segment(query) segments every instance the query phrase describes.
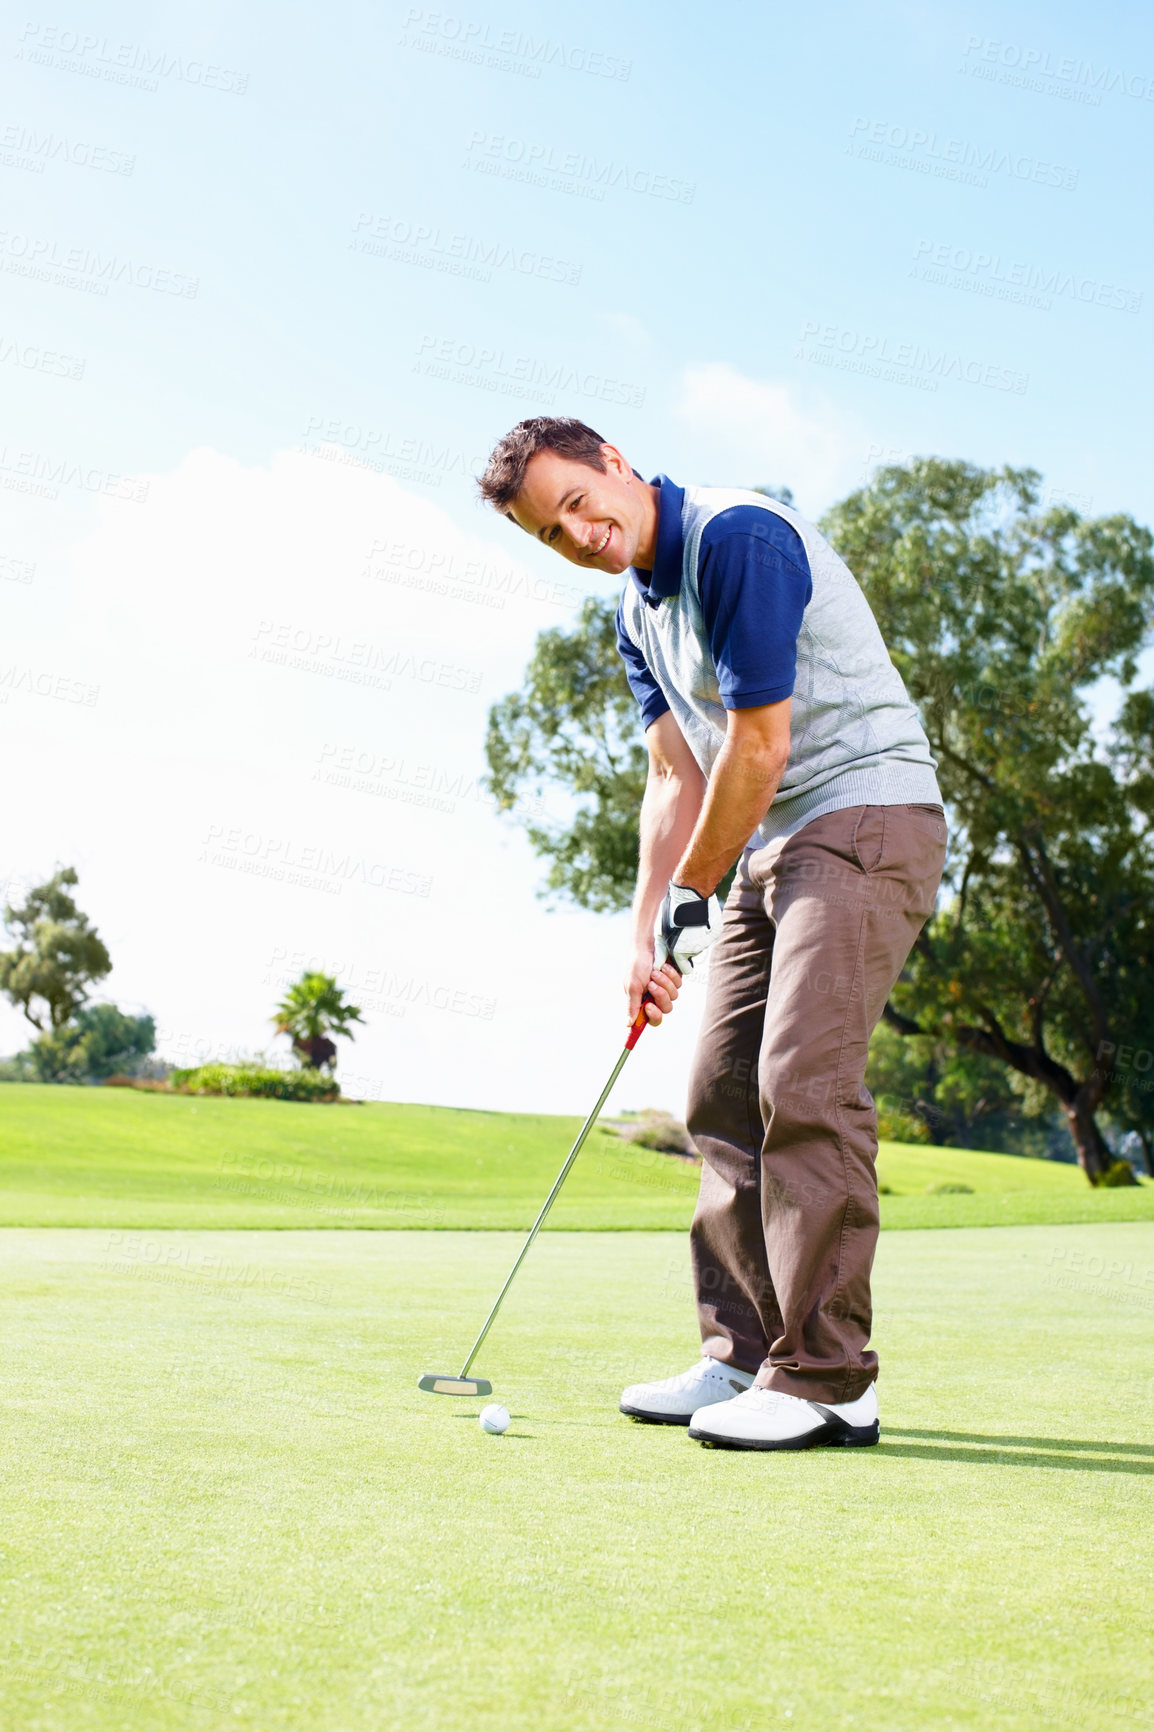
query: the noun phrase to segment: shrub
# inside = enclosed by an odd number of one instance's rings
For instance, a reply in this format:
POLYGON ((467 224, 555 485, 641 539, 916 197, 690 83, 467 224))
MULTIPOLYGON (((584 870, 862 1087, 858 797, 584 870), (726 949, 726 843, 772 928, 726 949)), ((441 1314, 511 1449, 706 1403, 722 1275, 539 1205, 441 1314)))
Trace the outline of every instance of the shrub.
POLYGON ((102 1081, 112 1074, 126 1074, 147 1069, 155 1043, 155 1023, 151 1015, 131 1016, 109 1002, 81 1007, 72 1021, 33 1038, 28 1055, 39 1082, 70 1084, 102 1081))
POLYGON ((899 1101, 883 1096, 876 1100, 879 1139, 907 1144, 929 1144, 932 1140, 931 1133, 925 1121, 899 1101))
POLYGON ((174 1090, 184 1093, 238 1097, 265 1097, 307 1102, 332 1102, 340 1096, 339 1084, 331 1075, 311 1070, 281 1071, 254 1065, 211 1063, 194 1068, 174 1071, 171 1079, 174 1090))
POLYGON ((961 1182, 940 1182, 931 1184, 926 1187, 926 1195, 945 1195, 974 1194, 973 1187, 961 1182))
POLYGON ((1113 1188, 1131 1186, 1137 1183, 1133 1170, 1129 1163, 1123 1159, 1115 1159, 1102 1175, 1099 1182, 1101 1186, 1113 1188))
POLYGON ((667 1112, 655 1109, 646 1109, 635 1125, 620 1126, 618 1133, 623 1139, 639 1146, 661 1152, 697 1158, 697 1151, 685 1126, 667 1112))

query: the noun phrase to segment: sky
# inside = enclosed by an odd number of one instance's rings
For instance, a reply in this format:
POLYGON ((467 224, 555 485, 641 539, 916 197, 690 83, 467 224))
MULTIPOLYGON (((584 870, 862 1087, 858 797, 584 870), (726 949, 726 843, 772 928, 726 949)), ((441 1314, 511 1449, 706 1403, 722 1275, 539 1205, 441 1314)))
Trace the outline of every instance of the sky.
MULTIPOLYGON (((6 748, 0 888, 11 899, 65 864, 115 963, 96 996, 157 1018, 159 1054, 177 1064, 277 1049, 271 1007, 306 966, 337 974, 367 1019, 339 1061, 346 1094, 475 1108, 578 1112, 592 1104, 620 1047, 626 919, 552 906, 539 895, 545 867, 483 789, 488 706, 517 686, 538 632, 568 624, 598 576, 577 571, 481 506, 473 483, 492 444, 520 417, 549 411, 587 419, 643 472, 701 484, 788 486, 813 518, 887 462, 922 454, 1037 467, 1049 497, 1150 522, 1152 17, 1136 4, 784 6, 777 1, 566 6, 466 0, 461 13, 409 5, 106 6, 83 0, 57 11, 27 0, 0 33, 0 295, 0 722, 6 748)), ((672 1019, 640 1041, 610 1105, 680 1111, 704 984, 692 978, 672 1019)), ((31 1030, 5 1006, 0 1052, 17 1051, 31 1030)))

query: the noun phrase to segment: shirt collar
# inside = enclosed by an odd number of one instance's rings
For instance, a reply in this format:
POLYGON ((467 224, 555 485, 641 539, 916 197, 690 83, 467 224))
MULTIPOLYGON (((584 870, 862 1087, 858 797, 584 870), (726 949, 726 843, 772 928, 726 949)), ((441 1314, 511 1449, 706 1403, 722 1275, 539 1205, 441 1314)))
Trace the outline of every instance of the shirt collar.
POLYGON ((663 600, 675 596, 679 591, 682 576, 683 548, 682 518, 684 491, 663 474, 657 474, 649 484, 659 488, 656 548, 652 572, 630 566, 630 577, 649 606, 656 607, 663 600))

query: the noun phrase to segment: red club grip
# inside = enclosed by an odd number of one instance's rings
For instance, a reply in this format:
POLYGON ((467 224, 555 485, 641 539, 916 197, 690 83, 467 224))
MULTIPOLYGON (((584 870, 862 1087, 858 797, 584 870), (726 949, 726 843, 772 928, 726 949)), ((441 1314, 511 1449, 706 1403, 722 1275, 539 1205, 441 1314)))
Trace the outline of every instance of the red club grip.
POLYGON ((648 1024, 644 1006, 648 1003, 655 1002, 651 994, 647 991, 643 997, 640 1010, 637 1017, 634 1021, 625 1043, 626 1050, 632 1050, 648 1024))

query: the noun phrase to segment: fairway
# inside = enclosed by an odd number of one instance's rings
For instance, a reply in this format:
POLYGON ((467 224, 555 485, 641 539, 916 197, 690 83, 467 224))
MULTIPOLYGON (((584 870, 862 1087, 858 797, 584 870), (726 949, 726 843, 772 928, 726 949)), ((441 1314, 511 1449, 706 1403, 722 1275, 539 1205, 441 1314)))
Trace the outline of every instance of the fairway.
MULTIPOLYGON (((541 1204, 581 1123, 575 1118, 388 1104, 320 1106, 274 1101, 150 1094, 126 1089, 0 1085, 0 1225, 168 1228, 274 1228, 527 1229, 541 1204)), ((878 1179, 895 1193, 882 1198, 883 1226, 899 1228, 1154 1220, 1154 1186, 1092 1191, 1077 1167, 992 1153, 882 1143, 878 1179), (927 1195, 928 1186, 965 1183, 974 1194, 927 1195)), ((551 1228, 577 1230, 686 1229, 699 1186, 696 1167, 598 1129, 587 1143, 550 1218, 551 1228)))
POLYGON ((874 1450, 769 1456, 704 1450, 675 1428, 638 1427, 615 1412, 620 1385, 689 1363, 696 1349, 685 1243, 668 1233, 553 1234, 537 1243, 479 1366, 515 1417, 507 1437, 483 1437, 470 1404, 417 1394, 417 1372, 452 1364, 472 1335, 517 1241, 501 1234, 318 1232, 197 1234, 7 1229, 0 1234, 7 1336, 0 1372, 5 1449, 0 1725, 31 1731, 343 1732, 643 1728, 688 1732, 827 1726, 888 1729, 1148 1726, 1151 1479, 1149 1338, 1154 1301, 1154 1237, 1144 1225, 895 1233, 882 1238, 876 1281, 883 1444, 874 1450))

